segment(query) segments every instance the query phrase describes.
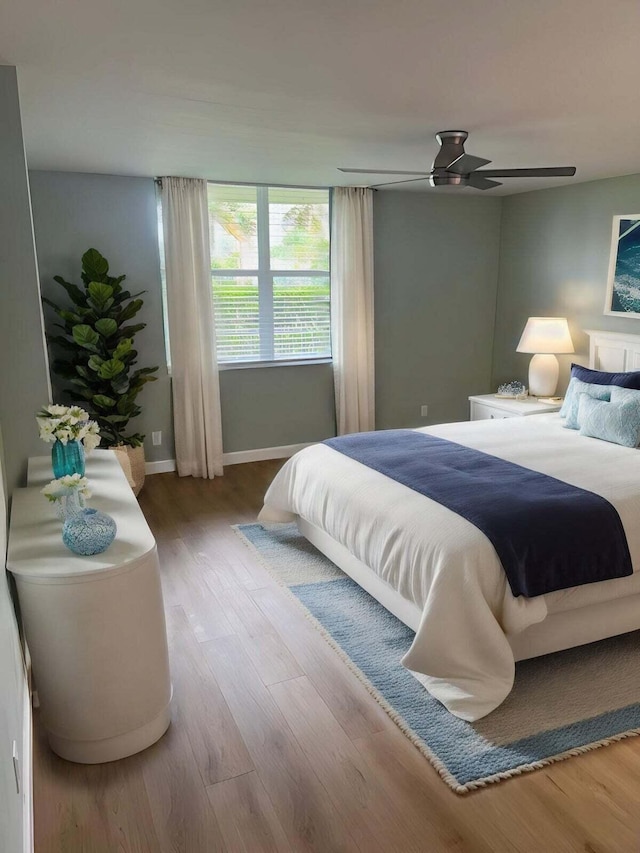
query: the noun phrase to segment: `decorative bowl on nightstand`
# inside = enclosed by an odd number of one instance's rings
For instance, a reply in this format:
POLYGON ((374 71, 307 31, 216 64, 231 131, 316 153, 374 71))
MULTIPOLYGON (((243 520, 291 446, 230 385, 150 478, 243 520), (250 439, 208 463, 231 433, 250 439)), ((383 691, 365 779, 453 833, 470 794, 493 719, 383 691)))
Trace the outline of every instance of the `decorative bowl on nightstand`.
POLYGON ((516 380, 499 385, 497 393, 495 396, 499 398, 503 398, 522 399, 527 397, 527 388, 522 382, 516 380))

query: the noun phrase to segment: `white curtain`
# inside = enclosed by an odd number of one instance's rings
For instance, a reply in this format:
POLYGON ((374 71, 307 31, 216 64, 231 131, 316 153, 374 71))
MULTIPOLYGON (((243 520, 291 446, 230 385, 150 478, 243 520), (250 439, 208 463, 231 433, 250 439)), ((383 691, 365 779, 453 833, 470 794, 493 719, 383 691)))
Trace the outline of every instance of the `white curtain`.
POLYGON ((374 419, 374 302, 373 291, 373 191, 365 188, 338 188, 333 190, 331 246, 332 320, 332 339, 337 425, 338 435, 373 430, 375 426, 374 419))
POLYGON ((211 278, 207 184, 206 180, 163 177, 161 194, 166 268, 167 303, 171 356, 176 462, 179 475, 209 478, 222 474, 222 431, 211 278))

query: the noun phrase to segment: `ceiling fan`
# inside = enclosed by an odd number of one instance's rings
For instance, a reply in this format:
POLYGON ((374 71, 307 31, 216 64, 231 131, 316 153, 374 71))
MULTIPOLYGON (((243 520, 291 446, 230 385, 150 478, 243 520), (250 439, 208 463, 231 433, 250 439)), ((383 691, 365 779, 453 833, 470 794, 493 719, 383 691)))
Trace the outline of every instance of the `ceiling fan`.
POLYGON ((575 175, 577 169, 572 166, 537 168, 527 168, 479 170, 492 161, 467 154, 464 149, 464 144, 469 135, 466 131, 456 130, 446 130, 438 133, 434 136, 440 145, 440 150, 435 158, 430 172, 377 170, 350 168, 339 168, 341 172, 366 174, 409 175, 420 175, 416 177, 373 185, 372 188, 395 184, 428 180, 433 187, 442 186, 473 187, 480 190, 487 190, 502 184, 493 178, 522 177, 569 177, 575 175))

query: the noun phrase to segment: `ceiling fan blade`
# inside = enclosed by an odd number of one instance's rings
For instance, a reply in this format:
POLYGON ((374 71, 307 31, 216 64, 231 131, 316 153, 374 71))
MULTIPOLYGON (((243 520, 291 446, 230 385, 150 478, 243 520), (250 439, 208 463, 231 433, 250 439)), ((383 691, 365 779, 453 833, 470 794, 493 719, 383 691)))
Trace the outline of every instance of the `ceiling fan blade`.
POLYGON ((469 176, 467 185, 480 190, 486 190, 502 185, 501 182, 486 179, 481 172, 472 172, 469 176))
POLYGON ((388 182, 379 184, 371 185, 370 188, 375 189, 391 185, 422 181, 428 180, 429 175, 424 175, 426 176, 416 178, 397 181, 388 182))
POLYGON ((479 174, 488 178, 500 177, 570 177, 575 175, 577 167, 569 166, 562 166, 564 167, 532 168, 498 169, 492 170, 482 170, 479 174))
POLYGON ((464 153, 463 153, 446 167, 446 170, 463 175, 469 174, 492 161, 464 153))
POLYGON ((338 167, 339 171, 348 173, 371 174, 407 175, 423 175, 427 177, 430 173, 417 170, 411 171, 398 171, 352 168, 346 168, 338 167))

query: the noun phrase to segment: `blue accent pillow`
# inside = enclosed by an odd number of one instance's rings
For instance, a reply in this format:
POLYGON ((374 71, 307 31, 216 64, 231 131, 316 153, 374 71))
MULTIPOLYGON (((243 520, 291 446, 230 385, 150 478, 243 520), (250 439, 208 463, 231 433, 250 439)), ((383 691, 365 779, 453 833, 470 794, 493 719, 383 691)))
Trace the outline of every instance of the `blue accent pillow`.
POLYGON ((631 400, 636 400, 640 401, 640 390, 636 390, 628 388, 619 387, 611 388, 611 402, 625 402, 631 400))
POLYGON ((581 425, 579 419, 579 405, 581 396, 584 395, 602 401, 610 401, 612 387, 598 384, 592 384, 586 383, 574 377, 571 380, 565 401, 566 410, 564 427, 571 429, 579 429, 581 425))
POLYGON ((560 417, 566 417, 568 409, 571 404, 571 397, 573 396, 572 381, 575 378, 583 382, 590 384, 616 386, 628 388, 636 390, 640 390, 640 371, 620 372, 608 372, 595 370, 573 363, 571 367, 571 378, 560 413, 560 417))
POLYGON ((586 394, 580 394, 578 416, 580 423, 580 434, 592 437, 625 446, 635 448, 640 442, 640 392, 631 391, 617 402, 609 402, 598 400, 586 394))

